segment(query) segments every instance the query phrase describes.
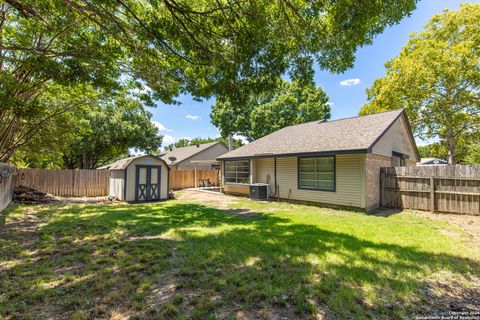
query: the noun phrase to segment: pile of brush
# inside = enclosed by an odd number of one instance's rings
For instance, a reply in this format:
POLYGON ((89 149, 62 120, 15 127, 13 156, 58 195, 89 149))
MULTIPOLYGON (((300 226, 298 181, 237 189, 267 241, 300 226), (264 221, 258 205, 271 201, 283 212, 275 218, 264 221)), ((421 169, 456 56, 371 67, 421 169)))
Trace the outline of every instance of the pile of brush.
POLYGON ((43 203, 49 203, 59 201, 55 197, 50 194, 43 192, 37 190, 33 188, 21 185, 15 187, 14 192, 14 201, 18 203, 30 204, 43 203))

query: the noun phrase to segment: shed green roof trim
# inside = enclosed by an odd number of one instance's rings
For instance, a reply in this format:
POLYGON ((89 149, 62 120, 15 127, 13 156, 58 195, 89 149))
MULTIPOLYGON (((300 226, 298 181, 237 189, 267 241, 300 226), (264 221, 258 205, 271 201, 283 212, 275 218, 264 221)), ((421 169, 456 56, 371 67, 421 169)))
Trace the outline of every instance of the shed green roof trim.
POLYGON ((241 158, 256 158, 276 156, 284 156, 302 154, 313 154, 330 153, 334 154, 343 153, 360 153, 371 152, 372 147, 385 133, 399 117, 404 116, 408 123, 404 109, 329 121, 323 121, 319 120, 286 127, 225 154, 216 159, 223 160, 241 158))

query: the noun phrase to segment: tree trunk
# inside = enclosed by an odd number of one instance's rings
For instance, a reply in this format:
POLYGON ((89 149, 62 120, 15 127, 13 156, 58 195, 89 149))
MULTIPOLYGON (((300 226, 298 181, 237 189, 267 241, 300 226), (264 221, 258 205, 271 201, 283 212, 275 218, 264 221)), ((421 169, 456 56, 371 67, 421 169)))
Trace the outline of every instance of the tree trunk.
POLYGON ((64 154, 62 157, 63 159, 63 168, 68 169, 75 169, 76 167, 76 161, 75 157, 71 158, 64 154))
POLYGON ((80 157, 80 169, 92 169, 92 155, 88 152, 83 152, 80 157))
POLYGON ((13 152, 16 150, 13 148, 9 148, 11 149, 5 150, 0 157, 0 163, 7 163, 13 154, 13 152))
POLYGON ((458 162, 457 161, 455 154, 455 138, 453 133, 453 129, 449 127, 447 127, 445 131, 446 137, 447 151, 447 155, 448 159, 447 160, 449 165, 454 165, 458 162))

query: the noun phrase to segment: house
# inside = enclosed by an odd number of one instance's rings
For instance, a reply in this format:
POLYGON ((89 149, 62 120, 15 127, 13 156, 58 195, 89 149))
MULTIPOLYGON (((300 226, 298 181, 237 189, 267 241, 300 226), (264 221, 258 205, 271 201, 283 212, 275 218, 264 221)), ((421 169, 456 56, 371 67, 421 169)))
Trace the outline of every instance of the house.
POLYGON ((106 169, 110 171, 109 191, 109 195, 123 201, 147 201, 164 200, 168 199, 169 187, 169 173, 170 169, 164 160, 152 155, 144 155, 125 158, 117 161, 109 165, 99 168, 99 170, 106 169))
POLYGON ((212 168, 212 165, 218 164, 216 158, 228 152, 228 148, 224 143, 217 141, 219 142, 214 142, 183 147, 172 149, 161 155, 161 157, 172 169, 181 170, 207 170, 212 168))
POLYGON ((420 162, 417 163, 417 166, 430 165, 447 165, 448 163, 447 161, 442 159, 436 158, 422 158, 421 157, 420 162))
POLYGON ((380 167, 415 165, 420 159, 406 114, 403 110, 386 112, 331 121, 315 121, 286 127, 217 158, 222 163, 222 188, 225 193, 244 195, 249 194, 249 183, 268 183, 270 196, 288 200, 295 200, 361 208, 369 211, 378 207, 380 202, 380 167))

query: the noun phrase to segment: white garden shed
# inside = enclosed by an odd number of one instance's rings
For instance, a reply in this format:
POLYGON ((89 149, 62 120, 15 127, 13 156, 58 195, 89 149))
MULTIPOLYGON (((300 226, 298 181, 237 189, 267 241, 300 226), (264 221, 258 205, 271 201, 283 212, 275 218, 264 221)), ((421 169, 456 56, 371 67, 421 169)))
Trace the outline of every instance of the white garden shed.
POLYGON ((109 195, 117 198, 123 201, 133 202, 142 201, 152 201, 167 200, 169 192, 169 168, 165 161, 153 155, 143 155, 122 159, 98 169, 108 169, 110 172, 109 191, 109 195))

